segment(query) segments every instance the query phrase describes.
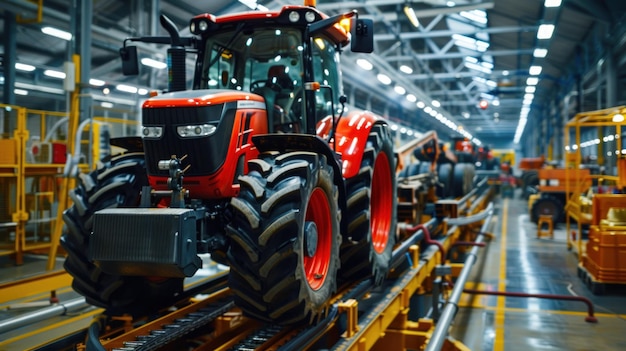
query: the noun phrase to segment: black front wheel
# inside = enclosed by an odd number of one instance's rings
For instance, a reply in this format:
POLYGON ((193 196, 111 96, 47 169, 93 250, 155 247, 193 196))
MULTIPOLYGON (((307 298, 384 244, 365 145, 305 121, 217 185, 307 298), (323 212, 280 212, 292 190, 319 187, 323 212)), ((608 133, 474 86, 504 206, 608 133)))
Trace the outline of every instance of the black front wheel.
POLYGON ((171 278, 127 276, 114 275, 105 273, 88 260, 87 254, 92 230, 94 213, 99 210, 110 208, 122 208, 139 207, 141 187, 148 184, 143 153, 132 153, 115 157, 96 170, 79 176, 77 188, 69 192, 74 204, 64 212, 63 218, 67 228, 61 238, 61 244, 68 254, 64 264, 65 269, 73 278, 72 288, 85 297, 88 303, 105 308, 110 315, 130 314, 134 316, 141 316, 153 313, 159 309, 171 305, 175 300, 176 296, 182 292, 183 279, 171 278))
POLYGON ((259 159, 249 161, 249 174, 239 177, 241 187, 239 195, 232 199, 233 219, 226 229, 231 242, 227 256, 230 264, 229 284, 235 295, 235 302, 246 314, 264 321, 281 324, 312 323, 325 312, 328 300, 336 289, 336 274, 339 267, 339 247, 341 240, 339 228, 338 192, 333 180, 333 170, 324 156, 309 152, 291 152, 286 154, 261 154, 259 159))

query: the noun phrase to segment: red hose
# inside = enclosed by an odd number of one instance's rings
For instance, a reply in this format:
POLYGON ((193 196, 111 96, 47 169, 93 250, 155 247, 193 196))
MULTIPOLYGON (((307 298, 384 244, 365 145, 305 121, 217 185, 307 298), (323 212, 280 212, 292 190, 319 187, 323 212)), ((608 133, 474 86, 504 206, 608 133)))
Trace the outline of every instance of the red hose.
POLYGON ((421 224, 417 224, 417 225, 405 229, 406 231, 415 232, 421 229, 423 231, 424 235, 424 242, 429 245, 432 244, 437 246, 441 254, 441 257, 442 265, 446 258, 445 251, 445 249, 441 243, 439 241, 431 239, 430 232, 428 228, 425 225, 421 224))
POLYGON ((588 309, 588 314, 584 321, 591 323, 597 323, 598 321, 594 314, 594 310, 592 302, 587 298, 580 296, 563 295, 545 294, 539 294, 516 292, 491 291, 483 290, 467 289, 463 289, 463 292, 472 294, 493 295, 497 296, 520 297, 538 298, 545 299, 561 300, 580 301, 586 304, 588 309))

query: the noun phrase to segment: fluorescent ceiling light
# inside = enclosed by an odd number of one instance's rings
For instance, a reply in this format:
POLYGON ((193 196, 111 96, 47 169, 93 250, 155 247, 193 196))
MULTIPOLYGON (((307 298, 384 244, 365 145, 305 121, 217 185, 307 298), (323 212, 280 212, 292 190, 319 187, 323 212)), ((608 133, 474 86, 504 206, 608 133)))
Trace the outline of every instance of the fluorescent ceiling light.
POLYGON ((422 101, 420 101, 416 103, 416 106, 421 109, 424 109, 426 106, 424 102, 422 101))
POLYGON ((453 1, 447 1, 446 4, 448 7, 453 7, 457 4, 453 1))
POLYGON ((534 86, 527 86, 525 89, 525 93, 535 93, 536 89, 536 87, 534 86))
POLYGON ((437 100, 432 100, 432 102, 431 102, 433 106, 438 107, 442 106, 441 105, 439 101, 437 100))
POLYGON ((64 72, 52 70, 45 70, 44 73, 44 75, 55 78, 64 79, 65 79, 66 75, 66 73, 64 72))
POLYGON ((527 85, 532 86, 537 85, 539 80, 537 77, 528 77, 526 83, 527 85))
POLYGON ((526 93, 524 96, 524 100, 530 100, 534 99, 534 94, 532 93, 526 93))
POLYGON ((417 28, 419 25, 420 24, 414 9, 407 4, 407 5, 404 6, 404 12, 407 17, 413 26, 417 28))
POLYGON ((45 27, 41 28, 41 31, 46 34, 52 36, 68 41, 72 39, 72 34, 68 32, 52 27, 45 27))
POLYGON ((455 41, 454 43, 458 46, 472 50, 481 52, 485 52, 488 48, 490 44, 487 42, 462 35, 458 34, 453 34, 451 38, 455 41))
POLYGON ((404 87, 397 85, 394 88, 394 90, 397 94, 402 95, 404 95, 406 93, 406 89, 404 87))
POLYGON ((113 108, 114 106, 114 104, 110 102, 101 102, 101 107, 106 108, 113 108))
POLYGON ((133 93, 137 93, 138 89, 136 87, 123 84, 120 84, 116 86, 116 89, 124 92, 133 93))
POLYGON ((541 66, 537 66, 535 65, 536 66, 531 66, 529 70, 529 74, 532 75, 539 75, 541 73, 542 69, 542 67, 541 66))
POLYGON ((411 74, 413 73, 413 69, 410 67, 406 65, 401 65, 399 68, 399 70, 406 74, 411 74))
POLYGON ((36 68, 36 67, 31 65, 20 63, 15 63, 15 69, 19 70, 24 71, 30 72, 35 70, 36 68))
POLYGON ((357 65, 362 68, 369 71, 373 69, 373 64, 367 60, 365 59, 360 58, 356 60, 357 65))
POLYGON ((624 116, 621 114, 616 114, 612 117, 612 121, 618 123, 620 123, 624 121, 624 116))
POLYGON ((259 4, 258 5, 256 0, 237 0, 241 3, 253 10, 266 11, 268 10, 268 8, 262 5, 259 4))
POLYGON ((543 48, 536 48, 533 53, 533 56, 539 58, 543 58, 547 56, 548 50, 543 48))
POLYGON ((483 10, 473 10, 469 11, 460 11, 459 15, 471 21, 476 22, 480 24, 487 24, 487 15, 485 11, 483 10))
POLYGON ((465 67, 481 72, 488 74, 490 74, 492 73, 492 69, 483 66, 483 65, 471 62, 465 61, 464 64, 465 67))
POLYGON ((412 94, 408 94, 406 97, 406 99, 410 102, 415 102, 417 101, 417 97, 416 96, 412 94))
POLYGON ((16 89, 18 88, 14 89, 14 93, 17 95, 21 95, 24 96, 28 95, 28 91, 23 89, 16 89))
POLYGON ((552 24, 542 24, 541 26, 540 24, 537 34, 537 39, 550 39, 552 36, 555 26, 552 24))
POLYGON ((391 78, 386 75, 381 73, 377 75, 377 78, 382 84, 387 85, 391 84, 391 78))
POLYGON ((163 69, 167 67, 167 64, 163 62, 149 58, 142 58, 140 62, 144 65, 158 69, 163 69))
POLYGON ((89 80, 89 84, 95 86, 104 86, 106 82, 102 80, 92 78, 92 79, 89 80))
POLYGON ((544 6, 548 8, 551 7, 558 7, 560 6, 562 1, 560 0, 545 0, 544 5, 544 6))

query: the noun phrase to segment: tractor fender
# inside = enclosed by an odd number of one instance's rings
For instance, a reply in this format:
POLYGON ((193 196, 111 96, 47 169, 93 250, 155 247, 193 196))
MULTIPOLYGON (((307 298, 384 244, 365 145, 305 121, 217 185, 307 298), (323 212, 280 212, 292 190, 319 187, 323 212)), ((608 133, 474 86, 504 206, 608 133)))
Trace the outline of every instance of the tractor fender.
POLYGON ((346 193, 344 181, 342 177, 341 167, 336 153, 331 148, 328 143, 317 135, 288 133, 281 133, 279 134, 263 134, 252 136, 252 142, 260 152, 276 151, 282 153, 293 151, 309 151, 325 155, 327 159, 328 164, 332 166, 334 172, 333 181, 338 188, 339 202, 340 209, 344 210, 346 206, 346 193))
POLYGON ((343 177, 347 179, 356 176, 360 169, 363 155, 369 135, 375 123, 385 123, 383 118, 369 111, 355 111, 348 113, 348 115, 338 120, 334 139, 336 140, 335 144, 336 150, 341 156, 343 177))

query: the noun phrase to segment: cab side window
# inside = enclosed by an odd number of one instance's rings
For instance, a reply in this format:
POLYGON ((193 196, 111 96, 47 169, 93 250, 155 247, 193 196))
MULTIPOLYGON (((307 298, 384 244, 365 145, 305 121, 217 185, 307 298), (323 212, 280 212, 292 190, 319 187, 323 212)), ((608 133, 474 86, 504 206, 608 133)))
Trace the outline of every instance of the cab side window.
POLYGON ((336 50, 335 46, 329 41, 322 37, 318 37, 313 40, 312 52, 313 50, 313 66, 314 80, 318 82, 323 86, 329 86, 333 89, 321 88, 316 94, 315 107, 316 105, 316 120, 318 121, 333 114, 333 107, 334 105, 336 115, 339 106, 338 97, 342 92, 341 85, 341 79, 338 67, 339 54, 336 50))

